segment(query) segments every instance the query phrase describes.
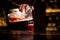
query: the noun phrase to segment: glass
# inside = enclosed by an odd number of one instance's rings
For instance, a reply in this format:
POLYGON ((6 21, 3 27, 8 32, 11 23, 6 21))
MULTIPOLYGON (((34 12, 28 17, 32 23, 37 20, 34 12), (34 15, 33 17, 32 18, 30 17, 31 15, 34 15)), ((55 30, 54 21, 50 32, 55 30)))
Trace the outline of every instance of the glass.
POLYGON ((34 31, 34 21, 29 21, 28 24, 28 30, 30 31, 34 31))

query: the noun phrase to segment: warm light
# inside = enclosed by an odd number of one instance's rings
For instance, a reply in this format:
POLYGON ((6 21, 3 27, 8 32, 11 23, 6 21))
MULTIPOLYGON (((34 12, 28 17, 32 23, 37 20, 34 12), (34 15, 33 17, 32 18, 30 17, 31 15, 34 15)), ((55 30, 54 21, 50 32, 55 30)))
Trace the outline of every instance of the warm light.
POLYGON ((48 26, 51 26, 53 24, 49 23, 48 22, 48 26))
POLYGON ((5 23, 4 18, 0 18, 0 26, 7 26, 6 21, 5 23))
POLYGON ((53 10, 50 8, 48 9, 46 9, 46 13, 49 13, 53 10))
POLYGON ((56 24, 54 23, 52 23, 52 26, 56 26, 56 24))
POLYGON ((54 23, 48 23, 48 26, 46 27, 46 31, 57 31, 56 24, 54 23))
POLYGON ((60 12, 60 9, 56 9, 48 8, 46 9, 46 13, 55 12, 60 12))
POLYGON ((50 0, 50 3, 53 3, 53 0, 50 0))
POLYGON ((57 15, 56 20, 59 20, 59 17, 57 15))
POLYGON ((46 0, 41 0, 43 2, 46 0))
POLYGON ((50 18, 49 16, 49 20, 52 20, 51 16, 50 18))
POLYGON ((52 27, 57 25, 54 23, 48 23, 49 28, 51 25, 52 27))
POLYGON ((46 31, 57 31, 57 28, 56 27, 52 28, 53 27, 48 28, 47 26, 46 31))

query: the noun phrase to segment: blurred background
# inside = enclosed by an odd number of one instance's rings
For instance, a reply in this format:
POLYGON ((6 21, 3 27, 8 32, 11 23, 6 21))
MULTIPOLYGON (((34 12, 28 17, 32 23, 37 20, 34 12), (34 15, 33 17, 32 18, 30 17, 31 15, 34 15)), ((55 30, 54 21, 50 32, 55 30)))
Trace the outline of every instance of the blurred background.
MULTIPOLYGON (((8 39, 15 40, 59 40, 60 38, 60 5, 59 7, 60 3, 60 0, 1 0, 0 3, 0 31, 1 35, 0 33, 1 36, 0 37, 1 39, 4 38, 4 40, 6 39, 10 40, 8 39), (9 10, 13 8, 17 8, 18 6, 14 4, 14 2, 18 4, 24 4, 22 3, 26 4, 33 5, 35 9, 34 10, 32 13, 33 17, 33 20, 28 22, 27 27, 28 25, 27 30, 23 31, 25 30, 20 31, 22 30, 8 30, 9 25, 8 27, 9 23, 9 21, 7 20, 9 20, 7 15, 9 10)), ((22 25, 23 25, 23 24, 22 23, 22 25)))

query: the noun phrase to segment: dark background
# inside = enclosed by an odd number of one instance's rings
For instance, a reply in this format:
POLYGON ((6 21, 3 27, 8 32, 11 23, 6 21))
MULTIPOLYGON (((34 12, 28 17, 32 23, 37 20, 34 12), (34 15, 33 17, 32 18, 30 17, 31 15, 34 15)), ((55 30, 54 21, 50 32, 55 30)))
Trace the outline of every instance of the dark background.
MULTIPOLYGON (((9 1, 9 0, 0 0, 0 11, 2 11, 2 9, 5 9, 6 12, 6 17, 7 17, 8 11, 9 9, 11 9, 11 8, 16 8, 16 7, 19 7, 17 5, 12 4, 12 2, 16 2, 18 4, 26 3, 26 4, 33 5, 35 9, 34 10, 32 14, 33 14, 33 18, 34 18, 34 31, 35 33, 45 33, 46 31, 45 32, 46 24, 48 23, 48 19, 47 19, 48 17, 46 17, 46 15, 45 15, 46 4, 48 4, 48 6, 49 6, 54 9, 56 4, 57 5, 57 8, 60 8, 59 4, 60 5, 60 1, 58 0, 56 3, 54 2, 53 3, 50 3, 50 1, 49 0, 44 0, 43 2, 42 0, 36 0, 36 2, 34 3, 35 0, 12 0, 12 1, 9 1), (34 6, 33 3, 34 3, 34 6)), ((34 40, 38 39, 37 40, 41 40, 42 39, 45 40, 45 38, 46 36, 44 35, 43 36, 38 34, 34 35, 34 40)), ((9 22, 8 22, 8 18, 6 19, 7 20, 7 25, 9 22)), ((54 22, 54 19, 53 22, 54 22)), ((53 0, 54 1, 54 0, 53 0)), ((54 16, 53 17, 54 17, 54 16)), ((58 25, 58 24, 57 24, 58 25)), ((56 39, 56 38, 55 39, 56 39)))

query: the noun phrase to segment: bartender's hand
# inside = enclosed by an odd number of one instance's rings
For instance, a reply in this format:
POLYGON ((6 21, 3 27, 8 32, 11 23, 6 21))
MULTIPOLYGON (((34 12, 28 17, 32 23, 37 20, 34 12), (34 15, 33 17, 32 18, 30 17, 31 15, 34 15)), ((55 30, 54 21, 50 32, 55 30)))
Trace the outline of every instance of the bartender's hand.
POLYGON ((32 6, 27 5, 29 4, 21 4, 19 8, 20 11, 26 14, 29 10, 34 10, 34 7, 32 6))

